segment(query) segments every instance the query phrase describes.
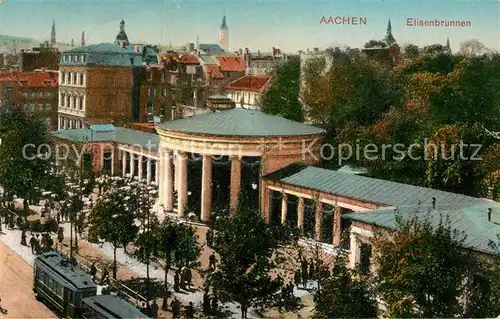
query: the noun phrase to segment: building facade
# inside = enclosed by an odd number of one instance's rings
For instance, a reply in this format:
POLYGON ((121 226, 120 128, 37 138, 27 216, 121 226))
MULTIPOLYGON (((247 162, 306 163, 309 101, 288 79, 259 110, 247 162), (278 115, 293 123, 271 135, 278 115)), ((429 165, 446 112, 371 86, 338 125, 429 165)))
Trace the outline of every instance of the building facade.
POLYGON ((268 84, 271 80, 271 76, 262 76, 246 75, 229 84, 224 92, 236 103, 237 107, 252 109, 260 109, 261 105, 260 99, 263 92, 268 84))
MULTIPOLYGON (((132 117, 134 68, 143 68, 141 55, 130 48, 122 48, 112 43, 103 43, 74 49, 63 53, 60 60, 59 97, 59 129, 68 129, 81 128, 91 124, 107 123, 125 121, 131 121, 132 117)), ((139 97, 136 93, 135 102, 139 104, 139 97)))
POLYGON ((61 54, 57 48, 52 47, 46 42, 45 44, 31 50, 22 50, 20 54, 19 62, 19 70, 23 72, 31 72, 37 70, 59 70, 59 63, 61 54))
POLYGON ((0 74, 0 104, 5 105, 12 105, 24 107, 27 111, 39 114, 43 118, 45 119, 49 129, 57 129, 58 89, 58 76, 57 72, 5 72, 0 74))

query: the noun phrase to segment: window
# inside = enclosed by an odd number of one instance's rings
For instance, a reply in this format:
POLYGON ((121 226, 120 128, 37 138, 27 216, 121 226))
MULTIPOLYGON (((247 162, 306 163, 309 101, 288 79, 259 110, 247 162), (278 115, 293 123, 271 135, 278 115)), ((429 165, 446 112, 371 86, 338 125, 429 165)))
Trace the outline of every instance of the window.
POLYGON ((75 62, 80 62, 79 59, 80 56, 79 55, 75 55, 75 62))
POLYGON ((78 99, 75 95, 74 100, 74 107, 78 109, 80 109, 80 105, 79 104, 80 100, 78 96, 78 99))
POLYGON ((82 110, 83 110, 84 97, 82 96, 80 96, 79 99, 79 109, 82 110))
POLYGON ((28 95, 27 92, 23 92, 22 94, 24 98, 27 98, 28 95))
POLYGON ((77 85, 77 73, 73 73, 73 84, 76 85, 77 85))
POLYGON ((84 83, 84 77, 83 73, 80 73, 79 78, 80 76, 80 85, 82 85, 83 87, 84 83))
POLYGON ((369 274, 370 273, 370 269, 372 253, 372 247, 370 244, 363 243, 360 247, 360 268, 361 272, 365 274, 369 274))
POLYGON ((47 102, 45 105, 45 111, 48 112, 51 110, 51 103, 47 102))
POLYGON ((70 106, 70 97, 68 94, 66 97, 66 107, 69 108, 70 106))
POLYGON ((64 84, 65 84, 66 78, 66 74, 65 72, 61 72, 61 83, 64 84))
POLYGON ((85 61, 85 55, 81 55, 81 62, 84 63, 85 61))
POLYGON ((165 81, 165 75, 163 72, 161 75, 161 83, 164 83, 165 81))
POLYGON ((160 113, 161 115, 165 115, 166 109, 166 104, 164 103, 162 103, 160 109, 160 113))
POLYGON ((154 115, 154 105, 152 103, 148 103, 147 106, 147 111, 148 115, 154 115))
POLYGON ((167 95, 167 88, 163 88, 162 90, 162 94, 165 98, 167 95))
POLYGON ((148 96, 150 96, 154 97, 156 95, 156 91, 155 88, 149 88, 148 91, 148 96))
POLYGON ((77 108, 77 97, 75 96, 73 96, 73 108, 77 108))
POLYGON ((69 55, 69 62, 72 62, 73 60, 73 56, 71 55, 69 55))

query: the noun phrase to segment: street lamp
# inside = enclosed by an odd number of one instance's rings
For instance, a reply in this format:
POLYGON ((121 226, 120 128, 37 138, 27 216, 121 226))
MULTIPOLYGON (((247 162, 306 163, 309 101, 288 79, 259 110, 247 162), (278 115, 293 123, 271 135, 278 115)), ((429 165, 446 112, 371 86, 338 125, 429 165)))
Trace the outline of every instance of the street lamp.
POLYGON ((171 121, 174 121, 175 119, 175 112, 177 108, 177 107, 175 104, 171 106, 171 121))

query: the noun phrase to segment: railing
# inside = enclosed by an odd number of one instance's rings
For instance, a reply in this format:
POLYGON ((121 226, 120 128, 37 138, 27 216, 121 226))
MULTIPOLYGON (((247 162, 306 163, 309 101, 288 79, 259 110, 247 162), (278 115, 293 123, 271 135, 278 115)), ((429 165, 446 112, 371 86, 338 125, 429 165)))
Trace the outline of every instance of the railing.
MULTIPOLYGON (((147 300, 146 298, 122 283, 112 278, 109 278, 109 282, 110 286, 116 290, 118 295, 125 297, 131 302, 135 304, 142 302, 146 302, 147 300)), ((77 262, 79 267, 86 271, 90 273, 91 266, 91 262, 84 257, 79 255, 74 252, 73 256, 77 262)), ((56 242, 56 251, 69 260, 69 248, 56 242)), ((102 279, 102 272, 100 275, 100 279, 102 279)))

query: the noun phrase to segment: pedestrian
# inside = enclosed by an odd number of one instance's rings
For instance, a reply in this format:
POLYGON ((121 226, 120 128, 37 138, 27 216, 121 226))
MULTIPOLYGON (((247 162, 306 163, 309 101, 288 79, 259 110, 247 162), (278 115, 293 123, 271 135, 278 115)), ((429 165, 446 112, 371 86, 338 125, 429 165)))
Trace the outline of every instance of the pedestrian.
POLYGON ((208 247, 212 248, 213 242, 213 230, 211 229, 209 229, 206 234, 206 242, 208 247))
POLYGON ((180 303, 176 297, 175 296, 171 303, 172 312, 173 316, 174 319, 176 318, 180 318, 180 303))
POLYGON ((190 301, 188 306, 186 308, 186 318, 190 319, 194 318, 194 310, 193 303, 194 302, 190 301))
POLYGON ((302 282, 305 290, 307 288, 308 278, 308 266, 307 261, 303 260, 301 264, 301 268, 302 282))
POLYGON ((58 232, 57 238, 59 243, 63 243, 62 242, 64 238, 64 231, 63 227, 59 227, 58 232))
POLYGON ((12 215, 10 215, 9 222, 9 229, 14 229, 15 225, 14 224, 14 216, 12 215))
POLYGON ((208 292, 208 288, 206 288, 204 293, 203 296, 203 304, 202 302, 203 313, 206 317, 207 316, 210 314, 210 298, 208 292))
POLYGON ((108 268, 104 268, 103 270, 103 274, 101 280, 101 284, 103 284, 108 281, 109 281, 109 273, 107 269, 108 268))
POLYGON ((215 270, 216 268, 216 258, 214 253, 212 253, 209 258, 209 269, 211 269, 215 270))
POLYGON ((46 234, 42 234, 41 243, 42 250, 43 248, 44 250, 47 246, 47 238, 46 234))
POLYGON ((301 272, 300 268, 298 269, 297 270, 294 275, 294 282, 297 287, 298 289, 298 287, 301 282, 301 272))
POLYGON ((39 238, 39 234, 36 234, 35 243, 35 254, 39 255, 41 251, 41 247, 39 238))
POLYGON ((183 275, 185 283, 187 284, 187 287, 190 291, 190 288, 192 280, 192 273, 190 268, 186 267, 184 267, 184 271, 183 275))
POLYGON ((311 260, 309 264, 309 271, 308 276, 310 279, 314 279, 316 274, 315 273, 315 265, 313 260, 311 260))
POLYGON ((186 290, 185 274, 184 267, 182 267, 180 271, 180 289, 185 290, 186 290))
POLYGON ((142 303, 141 311, 143 314, 148 315, 148 309, 145 302, 142 303))
POLYGON ((27 231, 23 230, 21 236, 21 245, 26 246, 27 246, 26 237, 27 237, 26 232, 27 231))
POLYGON ((59 225, 61 221, 61 215, 59 211, 58 210, 56 217, 57 224, 59 225))
POLYGON ((175 273, 174 278, 174 290, 175 292, 179 292, 180 291, 179 286, 180 276, 179 271, 178 269, 175 273))
POLYGON ((97 269, 95 265, 95 262, 93 262, 90 268, 90 275, 93 277, 91 278, 95 280, 96 275, 97 273, 97 269))
POLYGON ((33 234, 30 236, 32 236, 30 240, 30 244, 31 248, 33 254, 35 254, 36 239, 35 238, 33 234))
MULTIPOLYGON (((153 300, 152 305, 151 303, 149 314, 153 319, 157 319, 158 317, 158 312, 159 308, 157 304, 156 300, 153 300)), ((148 311, 147 310, 146 308, 146 314, 148 311)))

